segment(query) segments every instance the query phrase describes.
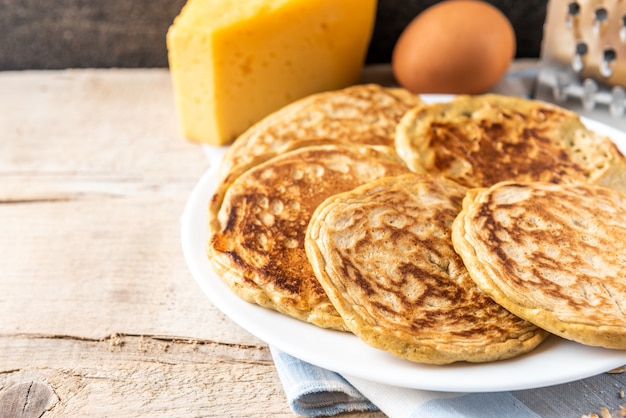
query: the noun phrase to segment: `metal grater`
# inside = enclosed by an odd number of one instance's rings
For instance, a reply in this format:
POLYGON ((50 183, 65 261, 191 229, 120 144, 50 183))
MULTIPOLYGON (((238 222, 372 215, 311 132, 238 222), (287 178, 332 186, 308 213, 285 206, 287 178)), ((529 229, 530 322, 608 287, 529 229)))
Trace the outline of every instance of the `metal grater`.
POLYGON ((585 111, 605 109, 615 118, 619 118, 624 114, 626 107, 626 0, 577 0, 549 0, 544 30, 539 71, 537 80, 536 97, 560 103, 578 101, 585 111))

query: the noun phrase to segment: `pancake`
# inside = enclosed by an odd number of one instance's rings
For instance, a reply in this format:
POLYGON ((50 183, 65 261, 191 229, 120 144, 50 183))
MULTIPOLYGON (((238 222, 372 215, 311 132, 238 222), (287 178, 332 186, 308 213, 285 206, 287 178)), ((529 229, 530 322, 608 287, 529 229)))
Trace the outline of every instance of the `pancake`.
POLYGON ((349 329, 366 343, 402 358, 422 363, 445 364, 458 361, 485 362, 515 357, 533 349, 545 339, 548 333, 513 315, 497 304, 476 286, 453 248, 450 235, 452 223, 460 210, 466 188, 450 180, 426 175, 409 174, 374 181, 351 191, 330 197, 317 208, 309 225, 305 242, 307 254, 319 281, 349 329))
POLYGON ((446 176, 468 187, 487 187, 500 181, 541 181, 557 183, 583 182, 606 185, 626 192, 626 160, 611 140, 586 128, 577 114, 559 107, 538 101, 492 94, 478 96, 459 96, 450 102, 422 106, 407 112, 399 124, 396 139, 397 152, 407 163, 412 170, 446 176))
POLYGON ((626 194, 604 187, 586 184, 570 185, 558 185, 547 183, 527 183, 503 182, 486 189, 470 190, 463 203, 463 210, 453 224, 452 237, 455 249, 461 256, 473 280, 497 302, 513 313, 561 337, 585 344, 626 350, 626 194))
POLYGON ((209 232, 208 255, 216 271, 235 293, 245 300, 274 310, 321 327, 345 330, 345 325, 316 279, 305 253, 304 238, 309 219, 318 204, 331 195, 348 190, 377 178, 409 172, 405 165, 390 148, 337 143, 292 149, 247 169, 242 173, 232 176, 235 180, 221 183, 213 196, 209 210, 209 232))
POLYGON ((248 164, 267 152, 280 152, 287 148, 295 141, 305 141, 315 139, 333 139, 361 144, 394 146, 394 138, 397 125, 404 113, 421 102, 418 96, 398 88, 387 88, 374 84, 362 84, 339 90, 315 94, 294 102, 261 120, 237 138, 225 154, 220 171, 220 178, 224 177, 238 165, 248 164))

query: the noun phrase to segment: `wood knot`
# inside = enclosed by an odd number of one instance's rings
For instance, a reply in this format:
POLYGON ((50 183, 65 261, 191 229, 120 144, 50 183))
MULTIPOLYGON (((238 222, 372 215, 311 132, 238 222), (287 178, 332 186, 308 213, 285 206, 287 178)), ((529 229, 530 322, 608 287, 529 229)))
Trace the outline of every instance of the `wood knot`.
POLYGON ((51 409, 59 400, 52 388, 48 383, 40 381, 25 381, 12 384, 4 389, 0 390, 0 417, 27 418, 41 417, 43 413, 51 409))

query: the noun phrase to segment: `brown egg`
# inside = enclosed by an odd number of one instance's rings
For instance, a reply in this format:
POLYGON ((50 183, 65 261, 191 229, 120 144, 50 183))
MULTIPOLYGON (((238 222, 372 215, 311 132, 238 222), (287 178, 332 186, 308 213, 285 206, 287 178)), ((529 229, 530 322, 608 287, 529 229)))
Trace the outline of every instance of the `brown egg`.
POLYGON ((515 55, 516 43, 514 30, 506 16, 495 7, 485 2, 473 0, 449 0, 434 5, 425 10, 412 20, 402 33, 394 48, 392 58, 392 68, 398 83, 414 93, 435 93, 476 94, 485 92, 495 85, 505 73, 515 55))

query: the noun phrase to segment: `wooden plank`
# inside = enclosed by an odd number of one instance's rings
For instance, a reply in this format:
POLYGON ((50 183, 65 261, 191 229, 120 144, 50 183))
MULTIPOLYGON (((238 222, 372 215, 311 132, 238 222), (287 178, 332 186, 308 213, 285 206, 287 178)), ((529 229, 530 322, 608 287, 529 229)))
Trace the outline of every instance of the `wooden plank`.
POLYGON ((229 345, 191 340, 158 339, 140 336, 133 337, 117 335, 98 341, 82 340, 74 338, 0 337, 0 350, 3 354, 0 364, 0 404, 5 406, 9 398, 13 399, 17 410, 21 410, 21 402, 38 412, 47 411, 49 417, 82 416, 279 416, 292 416, 286 402, 267 347, 229 345), (24 402, 28 396, 38 401, 24 402))
MULTIPOLYGON (((221 344, 212 342, 138 336, 113 335, 99 341, 64 337, 0 337, 0 404, 3 415, 10 411, 18 413, 1 416, 24 417, 39 417, 45 411, 47 417, 90 416, 125 417, 131 416, 162 417, 224 416, 251 417, 295 417, 290 410, 267 347, 221 344)), ((383 413, 352 413, 343 415, 348 418, 383 418, 383 413)))
MULTIPOLYGON (((0 146, 0 174, 33 176, 33 181, 56 176, 75 176, 98 181, 105 179, 144 181, 148 183, 176 183, 182 181, 195 182, 209 165, 198 145, 184 140, 179 131, 170 77, 167 70, 96 70, 82 71, 74 70, 43 72, 32 71, 0 73, 0 126, 3 136, 0 146)), ((0 186, 5 192, 9 186, 3 181, 0 186)))
POLYGON ((179 219, 187 195, 186 191, 175 194, 138 195, 123 197, 89 197, 80 199, 24 203, 0 204, 0 219, 11 220, 0 224, 0 270, 6 273, 0 281, 0 334, 67 335, 92 339, 101 339, 113 333, 140 335, 164 335, 220 341, 233 344, 245 344, 251 342, 251 336, 229 321, 214 307, 196 284, 185 264, 180 246, 179 219))
POLYGON ((0 252, 0 271, 8 272, 0 282, 1 314, 0 333, 67 335, 96 339, 115 333, 184 336, 206 339, 232 339, 231 343, 239 343, 251 337, 227 321, 211 305, 196 285, 186 267, 180 247, 179 219, 191 190, 209 163, 199 146, 183 140, 178 131, 169 74, 165 70, 119 71, 101 71, 7 73, 0 77, 0 90, 7 93, 0 100, 0 110, 8 135, 0 144, 0 252))

